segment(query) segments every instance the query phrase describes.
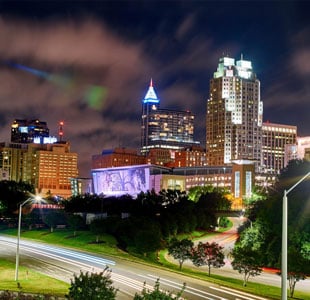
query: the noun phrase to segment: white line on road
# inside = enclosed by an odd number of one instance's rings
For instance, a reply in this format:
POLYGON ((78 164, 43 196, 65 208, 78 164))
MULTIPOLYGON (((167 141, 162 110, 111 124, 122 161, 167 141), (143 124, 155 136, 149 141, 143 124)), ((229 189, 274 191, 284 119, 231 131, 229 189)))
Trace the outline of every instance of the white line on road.
POLYGON ((215 288, 217 287, 210 286, 210 288, 215 290, 219 291, 232 295, 244 298, 247 300, 256 300, 254 299, 261 300, 268 300, 265 298, 261 297, 250 294, 240 291, 239 291, 225 287, 221 286, 220 288, 215 288))
MULTIPOLYGON (((186 285, 185 292, 195 295, 199 296, 206 299, 215 299, 213 298, 209 298, 203 295, 206 295, 217 298, 221 300, 228 300, 225 298, 223 298, 219 296, 203 291, 186 285)), ((183 287, 183 284, 178 283, 164 278, 160 278, 160 281, 162 281, 167 285, 173 287, 179 287, 177 288, 183 287)), ((148 276, 154 279, 157 278, 155 279, 159 278, 153 275, 149 274, 148 274, 148 276)), ((145 276, 139 275, 143 277, 145 276)))

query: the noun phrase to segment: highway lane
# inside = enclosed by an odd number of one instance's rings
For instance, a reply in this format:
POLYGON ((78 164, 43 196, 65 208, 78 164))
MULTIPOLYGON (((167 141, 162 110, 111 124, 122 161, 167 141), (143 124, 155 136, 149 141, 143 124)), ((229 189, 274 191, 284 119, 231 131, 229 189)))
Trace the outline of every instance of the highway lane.
MULTIPOLYGON (((157 279, 160 278, 160 287, 164 290, 169 290, 176 294, 181 289, 184 282, 186 282, 186 288, 183 295, 186 299, 231 300, 264 300, 265 298, 255 296, 224 287, 188 277, 147 265, 119 259, 115 259, 105 258, 101 256, 63 248, 40 243, 21 240, 20 245, 20 264, 68 282, 73 278, 73 273, 77 274, 81 271, 96 272, 102 271, 106 265, 112 270, 112 278, 115 287, 119 289, 116 299, 123 300, 132 299, 134 294, 141 291, 145 282, 147 289, 152 289, 157 279)), ((15 261, 16 239, 5 236, 0 236, 0 255, 15 261)))
MULTIPOLYGON (((212 235, 195 242, 196 245, 199 241, 204 242, 215 242, 224 247, 223 251, 225 255, 225 266, 219 269, 215 268, 211 268, 211 273, 214 274, 232 278, 243 279, 242 275, 240 274, 232 268, 229 255, 234 246, 234 244, 238 237, 237 229, 242 223, 246 221, 246 218, 229 218, 233 223, 232 228, 220 234, 212 235)), ((277 275, 275 271, 269 270, 265 270, 258 276, 250 278, 249 281, 269 285, 275 286, 281 288, 281 277, 277 275)), ((310 300, 310 278, 300 281, 296 285, 295 290, 299 291, 308 292, 310 300)), ((195 267, 191 262, 186 260, 183 265, 184 266, 202 271, 203 270, 208 271, 206 266, 199 267, 195 267)), ((174 263, 178 265, 178 262, 171 257, 167 255, 166 258, 169 261, 174 263)))

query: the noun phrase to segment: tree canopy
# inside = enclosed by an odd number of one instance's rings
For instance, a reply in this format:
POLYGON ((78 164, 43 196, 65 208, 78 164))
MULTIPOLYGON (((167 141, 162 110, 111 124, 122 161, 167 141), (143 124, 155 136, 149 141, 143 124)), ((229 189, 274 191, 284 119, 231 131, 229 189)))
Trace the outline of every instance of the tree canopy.
POLYGON ((68 295, 65 297, 71 300, 84 300, 89 299, 96 300, 94 299, 103 300, 111 300, 116 299, 116 295, 117 291, 113 286, 113 282, 111 279, 111 270, 106 267, 102 272, 98 273, 90 273, 88 272, 84 273, 81 271, 79 275, 74 274, 74 278, 71 280, 71 284, 68 295))
MULTIPOLYGON (((245 229, 235 247, 233 254, 235 261, 235 267, 244 272, 252 272, 245 267, 259 265, 267 267, 280 268, 281 264, 281 254, 282 228, 282 209, 284 190, 289 191, 288 196, 288 278, 290 282, 290 289, 291 295, 293 295, 296 282, 300 280, 304 279, 304 274, 309 274, 310 258, 310 225, 309 221, 310 215, 309 205, 310 201, 310 180, 309 176, 299 183, 299 180, 305 176, 310 170, 310 162, 305 160, 292 160, 280 174, 276 183, 268 192, 266 198, 256 202, 250 208, 249 215, 253 223, 253 227, 245 229), (241 256, 247 256, 241 260, 241 256), (297 182, 299 184, 294 187, 297 182)), ((257 275, 255 269, 253 275, 257 275)))
POLYGON ((190 259, 191 259, 192 255, 192 249, 194 245, 192 241, 188 239, 177 240, 176 238, 173 238, 170 242, 168 246, 168 254, 170 255, 179 262, 179 268, 182 269, 182 266, 185 260, 190 259))

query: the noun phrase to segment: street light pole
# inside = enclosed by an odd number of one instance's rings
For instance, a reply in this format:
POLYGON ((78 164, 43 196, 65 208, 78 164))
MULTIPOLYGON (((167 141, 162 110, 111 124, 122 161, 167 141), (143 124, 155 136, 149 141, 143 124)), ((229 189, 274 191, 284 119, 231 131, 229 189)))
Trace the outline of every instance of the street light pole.
POLYGON ((281 270, 281 299, 283 300, 287 300, 287 192, 288 191, 284 190, 283 202, 282 221, 282 249, 281 270))
POLYGON ((18 277, 19 261, 19 255, 20 241, 21 225, 22 211, 22 207, 27 203, 32 201, 35 202, 39 202, 43 200, 40 196, 34 196, 32 197, 31 197, 26 200, 19 205, 19 209, 18 226, 17 243, 16 256, 16 260, 15 277, 15 281, 18 281, 18 277))
POLYGON ((20 205, 19 208, 18 226, 17 245, 16 256, 16 260, 15 277, 15 281, 18 281, 18 274, 19 258, 19 246, 20 236, 21 220, 22 205, 20 205))
POLYGON ((281 300, 287 300, 287 225, 288 205, 287 194, 290 192, 303 181, 310 175, 310 172, 309 172, 304 176, 288 190, 284 190, 283 200, 282 221, 282 247, 281 268, 281 300))
POLYGON ((16 259, 15 277, 15 281, 18 281, 18 277, 19 261, 19 252, 20 240, 21 222, 22 212, 22 208, 26 203, 32 201, 30 200, 34 200, 32 198, 28 198, 28 199, 19 205, 19 209, 18 226, 17 242, 16 259))

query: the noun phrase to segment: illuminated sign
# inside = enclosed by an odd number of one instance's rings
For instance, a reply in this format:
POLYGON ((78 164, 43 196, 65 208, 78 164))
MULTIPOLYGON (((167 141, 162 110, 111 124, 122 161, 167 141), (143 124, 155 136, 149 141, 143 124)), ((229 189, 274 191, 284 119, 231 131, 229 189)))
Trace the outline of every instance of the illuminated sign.
POLYGON ((57 138, 56 137, 52 137, 50 136, 48 137, 34 137, 33 142, 33 143, 38 144, 42 144, 40 143, 47 144, 52 144, 57 142, 57 138))
POLYGON ((131 196, 135 196, 141 192, 147 192, 149 189, 149 167, 129 167, 120 169, 117 168, 109 169, 96 170, 92 172, 94 187, 94 192, 97 194, 101 194, 113 196, 117 196, 126 194, 130 194, 131 196))

